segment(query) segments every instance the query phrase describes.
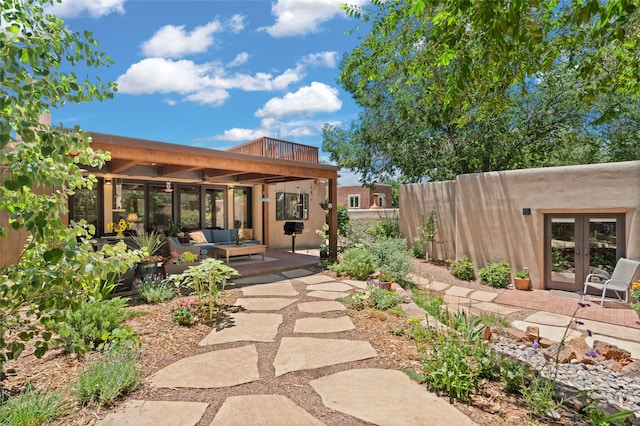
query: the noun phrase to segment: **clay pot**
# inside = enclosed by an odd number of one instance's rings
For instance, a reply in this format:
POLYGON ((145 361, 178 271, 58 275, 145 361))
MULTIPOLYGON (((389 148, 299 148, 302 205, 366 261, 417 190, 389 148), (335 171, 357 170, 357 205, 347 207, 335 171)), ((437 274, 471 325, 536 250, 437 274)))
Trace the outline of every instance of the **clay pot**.
POLYGON ((530 290, 530 278, 513 278, 515 289, 520 290, 526 291, 530 290))

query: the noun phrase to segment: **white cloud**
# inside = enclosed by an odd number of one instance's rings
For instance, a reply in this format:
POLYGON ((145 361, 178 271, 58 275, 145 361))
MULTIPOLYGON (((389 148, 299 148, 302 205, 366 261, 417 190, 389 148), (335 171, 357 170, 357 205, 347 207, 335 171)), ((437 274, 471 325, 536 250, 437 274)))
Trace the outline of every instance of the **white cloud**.
POLYGON ((361 174, 352 171, 348 169, 341 168, 338 175, 338 186, 353 186, 362 184, 362 178, 361 174))
POLYGON ((187 96, 185 100, 201 104, 209 105, 214 106, 220 106, 228 99, 230 95, 226 90, 222 89, 217 89, 213 88, 208 90, 202 90, 187 96))
POLYGON ((211 77, 211 84, 217 87, 228 89, 240 89, 246 91, 265 91, 286 89, 291 84, 300 81, 305 75, 303 71, 304 67, 299 65, 295 68, 286 69, 282 74, 274 77, 272 74, 259 72, 253 75, 238 73, 229 76, 220 68, 217 73, 211 77))
MULTIPOLYGON (((318 32, 321 30, 321 24, 337 16, 347 16, 344 12, 340 10, 340 6, 345 0, 278 0, 272 7, 272 14, 276 17, 276 21, 272 26, 264 28, 272 37, 281 37, 301 35, 318 32)), ((350 0, 348 4, 355 5, 363 5, 368 0, 350 0)))
POLYGON ((225 131, 219 135, 212 136, 211 139, 217 140, 234 141, 234 142, 252 140, 264 136, 268 136, 285 139, 298 139, 304 137, 320 135, 324 121, 319 120, 301 119, 284 121, 273 118, 263 118, 258 129, 239 128, 233 128, 225 131))
POLYGON ((187 60, 174 61, 162 58, 147 58, 133 65, 121 76, 117 80, 119 92, 129 94, 146 94, 175 92, 182 93, 188 93, 200 89, 210 67, 203 65, 198 65, 191 61, 187 60))
POLYGON ((233 141, 247 141, 259 138, 266 135, 261 129, 256 130, 239 128, 232 128, 224 131, 222 135, 217 136, 214 138, 218 140, 233 141))
POLYGON ((206 51, 208 47, 214 43, 213 34, 222 30, 222 24, 216 20, 208 23, 206 25, 197 27, 191 32, 185 31, 185 26, 179 26, 167 25, 161 28, 148 40, 141 44, 141 48, 145 56, 160 57, 180 58, 190 54, 200 53, 206 51))
POLYGON ((340 110, 342 103, 338 97, 338 90, 323 83, 317 82, 312 82, 310 86, 304 86, 297 91, 292 93, 287 93, 283 98, 273 98, 266 102, 264 106, 254 114, 258 117, 281 117, 286 115, 299 114, 313 114, 321 112, 334 112, 340 110))
POLYGON ((71 18, 87 14, 94 18, 98 18, 115 12, 120 14, 124 13, 124 5, 127 0, 65 0, 61 3, 53 1, 53 5, 46 5, 45 11, 61 18, 71 18))
POLYGON ((245 16, 238 14, 236 14, 229 20, 227 24, 230 28, 233 33, 236 34, 243 30, 245 28, 245 24, 244 22, 245 16))
POLYGON ((321 52, 307 55, 302 58, 302 63, 308 64, 314 66, 325 66, 329 68, 333 68, 337 65, 338 53, 335 51, 324 51, 326 52, 321 52))
POLYGON ((236 56, 232 61, 227 64, 227 67, 233 67, 238 66, 244 64, 248 61, 250 55, 246 52, 241 52, 240 54, 236 55, 236 56))

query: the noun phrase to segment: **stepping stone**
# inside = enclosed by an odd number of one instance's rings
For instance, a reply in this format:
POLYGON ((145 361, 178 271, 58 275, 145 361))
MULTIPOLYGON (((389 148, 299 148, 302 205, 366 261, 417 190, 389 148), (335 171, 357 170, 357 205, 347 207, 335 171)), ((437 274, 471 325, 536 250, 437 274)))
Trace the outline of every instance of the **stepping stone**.
POLYGON ((319 426, 324 424, 307 412, 298 406, 285 396, 279 395, 245 395, 228 397, 221 406, 211 424, 211 426, 220 425, 235 425, 270 426, 284 423, 299 426, 319 426))
POLYGON ((348 316, 338 317, 340 318, 302 318, 295 321, 294 332, 299 333, 327 333, 340 332, 354 329, 355 327, 351 320, 348 316))
MULTIPOLYGON (((544 325, 530 322, 526 321, 513 321, 511 325, 525 332, 528 326, 534 326, 539 328, 539 336, 550 340, 554 342, 560 342, 565 334, 566 327, 544 325)), ((583 334, 576 330, 571 330, 567 333, 566 340, 570 340, 575 337, 579 337, 583 334)))
POLYGON ((351 280, 348 279, 340 281, 354 287, 361 289, 365 289, 367 286, 367 285, 366 281, 351 280))
POLYGON ((352 291, 354 288, 347 284, 338 282, 332 282, 328 283, 308 285, 306 290, 313 291, 335 291, 339 292, 348 291, 352 291))
POLYGON ((489 302, 481 302, 473 305, 474 308, 482 309, 482 310, 500 314, 504 315, 508 315, 515 312, 520 309, 515 307, 510 307, 489 302))
POLYGON ((448 284, 437 281, 431 281, 421 287, 425 288, 424 289, 438 292, 443 291, 450 287, 452 287, 448 284))
POLYGON ((470 305, 474 304, 475 302, 468 298, 464 297, 445 295, 443 299, 444 304, 449 307, 454 306, 459 306, 468 309, 470 305))
POLYGON ((407 425, 444 426, 454 425, 459 426, 476 425, 473 421, 444 400, 427 391, 425 387, 411 380, 406 374, 399 371, 380 369, 358 369, 340 372, 311 381, 310 385, 322 398, 323 404, 327 407, 376 425, 403 426, 407 425))
POLYGON ((335 300, 339 298, 348 296, 350 293, 343 292, 323 291, 312 291, 307 294, 307 296, 312 297, 325 299, 330 300, 335 300))
POLYGON ((498 295, 497 293, 488 292, 484 291, 475 291, 469 295, 469 299, 470 298, 474 300, 485 302, 490 302, 494 300, 498 295))
POLYGON ((525 321, 541 324, 556 326, 565 327, 570 324, 572 320, 570 316, 552 313, 546 312, 538 312, 526 317, 525 321))
POLYGON ((289 372, 316 368, 348 362, 361 360, 375 357, 377 354, 374 348, 367 341, 358 341, 334 339, 323 339, 303 337, 283 337, 273 364, 275 368, 276 377, 280 376, 289 372))
POLYGON ((242 341, 267 342, 273 342, 278 332, 278 328, 283 320, 282 314, 264 313, 236 313, 230 315, 230 319, 231 325, 219 330, 214 329, 198 344, 201 346, 242 341))
POLYGON ((298 301, 298 299, 284 298, 238 298, 233 306, 238 306, 250 311, 278 311, 288 306, 293 303, 298 301))
POLYGON ((193 426, 197 424, 204 413, 209 404, 200 402, 172 401, 156 401, 128 400, 114 412, 110 414, 101 421, 97 423, 100 426, 121 426, 125 425, 148 426, 172 426, 176 425, 187 426, 193 426))
POLYGON ((408 302, 410 303, 403 303, 401 306, 407 315, 408 318, 417 317, 424 318, 426 314, 426 311, 413 302, 408 302))
MULTIPOLYGON (((255 345, 248 345, 242 347, 213 351, 182 359, 156 372, 150 379, 151 386, 157 388, 218 388, 238 385, 259 380, 259 375, 257 366, 258 356, 255 345)), ((173 424, 180 424, 179 421, 173 424)))
POLYGON ((295 270, 283 271, 282 274, 283 275, 290 279, 297 278, 304 276, 310 275, 314 272, 304 269, 293 269, 295 270))
POLYGON ((467 295, 473 290, 471 289, 465 288, 463 287, 453 286, 446 291, 445 294, 449 296, 455 296, 463 298, 467 297, 467 295))
POLYGON ((321 274, 314 274, 316 275, 312 275, 304 277, 297 278, 297 281, 299 281, 303 283, 308 285, 311 284, 316 284, 329 282, 333 282, 335 280, 334 279, 328 276, 321 274))
POLYGON ((234 279, 233 282, 238 286, 257 284, 271 283, 283 280, 281 276, 276 274, 269 274, 265 275, 234 279))
POLYGON ((295 290, 290 281, 286 280, 277 282, 243 287, 242 290, 244 296, 297 296, 298 292, 295 290))
MULTIPOLYGON (((591 330, 594 334, 598 334, 602 336, 612 336, 620 339, 639 342, 639 330, 636 328, 628 327, 596 321, 588 320, 580 318, 575 318, 585 324, 577 325, 577 329, 584 330, 585 334, 587 330, 591 330)), ((525 320, 531 321, 530 317, 525 320)), ((537 322, 536 320, 531 322, 537 322)))
POLYGON ((298 308, 300 312, 311 313, 322 313, 332 311, 339 311, 346 310, 346 307, 342 303, 335 301, 318 301, 316 302, 304 302, 298 304, 298 308))

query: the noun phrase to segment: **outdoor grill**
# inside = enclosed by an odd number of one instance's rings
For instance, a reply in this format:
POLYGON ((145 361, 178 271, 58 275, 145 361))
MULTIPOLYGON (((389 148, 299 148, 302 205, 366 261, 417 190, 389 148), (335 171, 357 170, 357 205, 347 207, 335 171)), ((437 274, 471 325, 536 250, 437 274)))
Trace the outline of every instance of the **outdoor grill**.
POLYGON ((295 253, 295 238, 297 234, 302 234, 304 227, 304 222, 284 222, 284 235, 292 235, 292 252, 295 253))

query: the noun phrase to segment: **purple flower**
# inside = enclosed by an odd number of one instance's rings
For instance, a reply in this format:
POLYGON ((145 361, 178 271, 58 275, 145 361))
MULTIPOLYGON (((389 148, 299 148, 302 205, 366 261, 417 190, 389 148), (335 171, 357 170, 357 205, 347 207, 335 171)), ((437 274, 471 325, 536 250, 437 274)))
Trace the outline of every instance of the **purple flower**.
POLYGON ((585 296, 586 294, 582 291, 578 291, 577 294, 581 296, 585 296))
POLYGON ((590 350, 586 352, 586 355, 590 357, 595 358, 597 357, 597 352, 592 349, 590 349, 590 350))
POLYGON ((592 331, 589 329, 586 330, 586 331, 589 337, 593 336, 592 335, 592 331))
POLYGON ((534 349, 538 349, 540 345, 539 344, 538 340, 534 340, 533 345, 532 343, 532 348, 534 349))
POLYGON ((577 320, 575 321, 577 325, 584 325, 584 322, 577 320))
POLYGON ((578 302, 578 305, 583 308, 591 306, 589 304, 581 302, 578 302))

